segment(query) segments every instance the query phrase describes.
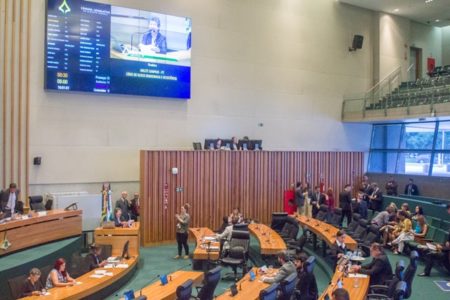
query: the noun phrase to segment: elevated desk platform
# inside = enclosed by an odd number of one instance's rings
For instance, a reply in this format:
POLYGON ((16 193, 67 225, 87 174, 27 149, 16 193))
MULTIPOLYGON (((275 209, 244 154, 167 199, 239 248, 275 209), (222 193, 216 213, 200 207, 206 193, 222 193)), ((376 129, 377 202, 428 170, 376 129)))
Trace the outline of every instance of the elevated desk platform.
POLYGON ((83 211, 77 210, 73 211, 55 210, 49 210, 45 215, 39 216, 35 213, 31 218, 16 220, 12 220, 2 224, 0 224, 0 242, 6 238, 12 244, 7 250, 0 250, 0 256, 8 254, 19 250, 58 240, 79 235, 81 235, 82 229, 81 215, 83 211))
POLYGON ((112 245, 112 256, 120 256, 122 253, 123 247, 128 240, 129 242, 129 254, 132 256, 138 256, 140 247, 140 222, 135 222, 132 226, 128 228, 124 228, 118 227, 110 229, 99 227, 94 231, 95 241, 98 244, 107 244, 112 245))
POLYGON ((144 288, 140 291, 135 291, 135 297, 137 297, 141 294, 147 296, 147 299, 162 300, 176 300, 176 290, 178 286, 179 286, 189 279, 190 279, 194 282, 194 286, 201 284, 204 277, 204 272, 188 271, 177 271, 168 275, 167 276, 169 281, 166 285, 162 286, 159 280, 156 282, 144 288))
POLYGON ((275 255, 280 252, 287 249, 286 245, 283 239, 279 235, 279 234, 268 226, 263 224, 249 224, 248 227, 250 233, 259 241, 260 247, 260 251, 262 255, 275 255))

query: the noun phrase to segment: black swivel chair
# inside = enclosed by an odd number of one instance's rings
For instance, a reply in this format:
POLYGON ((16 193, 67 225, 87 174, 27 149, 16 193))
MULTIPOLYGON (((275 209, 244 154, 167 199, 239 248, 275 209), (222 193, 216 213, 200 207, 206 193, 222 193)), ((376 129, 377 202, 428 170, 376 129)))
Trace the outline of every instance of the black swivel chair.
POLYGON ((10 289, 11 295, 13 298, 14 299, 18 299, 22 297, 22 291, 23 285, 28 276, 26 275, 22 275, 18 276, 8 280, 8 284, 10 289))
POLYGON ((277 283, 273 283, 273 284, 260 292, 259 299, 262 300, 276 300, 277 298, 277 293, 279 286, 279 284, 277 283))
POLYGON ((352 220, 349 225, 348 225, 346 230, 347 234, 352 234, 356 229, 359 223, 360 218, 361 220, 361 215, 357 213, 353 213, 352 216, 352 220))
POLYGON ((237 231, 233 230, 230 242, 229 243, 229 248, 227 254, 221 260, 221 265, 232 267, 234 275, 234 280, 237 280, 237 268, 242 268, 244 275, 247 271, 247 264, 250 239, 249 232, 247 231, 237 231))
POLYGON ((403 298, 403 299, 407 299, 411 296, 412 292, 412 285, 415 274, 417 270, 417 261, 419 257, 419 255, 417 251, 411 251, 410 256, 410 262, 407 268, 404 273, 404 277, 403 280, 405 284, 406 282, 405 292, 403 298))
POLYGON ((371 225, 368 230, 366 236, 365 234, 364 240, 357 240, 359 248, 360 246, 363 252, 364 252, 364 256, 370 256, 370 245, 376 241, 377 243, 380 238, 380 233, 379 228, 375 225, 371 225))
POLYGON ((341 227, 342 209, 340 208, 335 208, 333 213, 332 214, 328 223, 332 224, 334 226, 339 228, 341 227))
POLYGON ((367 227, 369 223, 368 221, 364 219, 360 219, 357 227, 353 233, 354 234, 349 234, 351 237, 357 240, 363 240, 365 236, 367 233, 367 227))
POLYGON ((46 285, 46 281, 49 274, 53 268, 53 265, 47 265, 41 268, 40 267, 41 275, 40 280, 43 287, 47 286, 46 285))
POLYGON ((43 202, 43 197, 39 195, 40 196, 29 196, 29 198, 30 208, 35 211, 44 211, 45 209, 43 202))
POLYGON ((89 268, 89 262, 87 257, 85 257, 81 256, 79 252, 76 252, 72 254, 72 255, 70 263, 70 273, 73 278, 76 278, 90 271, 89 268))
POLYGON ((47 210, 51 210, 53 205, 53 201, 52 199, 48 199, 45 204, 45 209, 47 210))
POLYGON ((288 215, 286 212, 274 212, 273 211, 272 216, 271 228, 278 232, 280 232, 286 222, 288 215))
POLYGON ((328 206, 326 205, 320 205, 319 211, 316 216, 316 219, 324 222, 327 221, 328 213, 328 206))
POLYGON ((403 293, 397 291, 400 286, 402 286, 398 284, 404 279, 405 264, 403 260, 397 262, 395 270, 394 278, 388 281, 386 285, 373 285, 369 287, 369 293, 367 296, 367 300, 388 299, 400 299, 400 297, 403 297, 403 293))
POLYGON ((188 280, 176 288, 176 295, 178 300, 189 300, 191 296, 192 291, 193 281, 190 279, 188 280))
POLYGON ((210 300, 214 298, 214 292, 220 280, 221 276, 221 269, 223 269, 219 266, 212 269, 206 273, 204 280, 204 285, 200 287, 196 287, 198 293, 195 299, 206 300, 210 300))
POLYGON ((242 224, 237 224, 233 225, 233 230, 240 231, 248 231, 248 224, 246 223, 240 223, 242 224))
POLYGON ((291 299, 292 296, 295 290, 296 281, 297 277, 297 273, 295 272, 286 277, 285 279, 280 282, 280 293, 278 297, 279 300, 290 299, 291 299))
POLYGON ((305 230, 298 240, 290 242, 287 243, 288 250, 289 254, 293 254, 302 252, 303 250, 303 248, 307 241, 307 235, 306 230, 305 230))

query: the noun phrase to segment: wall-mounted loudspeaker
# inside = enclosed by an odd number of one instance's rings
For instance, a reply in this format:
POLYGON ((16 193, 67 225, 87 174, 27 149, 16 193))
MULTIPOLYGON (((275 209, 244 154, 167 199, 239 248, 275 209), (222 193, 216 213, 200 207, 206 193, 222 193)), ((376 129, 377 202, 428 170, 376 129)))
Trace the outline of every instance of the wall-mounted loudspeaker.
POLYGON ((33 164, 36 165, 41 165, 41 157, 34 157, 33 160, 33 164))
POLYGON ((353 46, 349 47, 349 51, 355 51, 362 48, 363 44, 364 37, 361 35, 354 35, 352 45, 353 46))

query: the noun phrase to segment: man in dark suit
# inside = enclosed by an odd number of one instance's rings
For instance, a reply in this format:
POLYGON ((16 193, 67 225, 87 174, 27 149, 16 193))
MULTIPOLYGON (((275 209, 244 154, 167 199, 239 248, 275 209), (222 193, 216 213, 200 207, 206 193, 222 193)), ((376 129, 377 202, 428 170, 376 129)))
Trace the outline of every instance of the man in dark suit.
POLYGON ((297 182, 296 184, 295 193, 295 202, 297 206, 297 213, 303 215, 304 211, 304 207, 305 199, 302 190, 302 184, 301 182, 297 182))
POLYGON ((155 53, 166 54, 167 52, 167 44, 166 37, 160 33, 160 25, 161 27, 160 19, 156 17, 152 17, 149 21, 149 30, 143 35, 142 40, 140 46, 141 51, 145 53, 148 49, 155 53))
POLYGON ((419 195, 419 191, 417 185, 415 185, 413 179, 411 178, 410 177, 409 182, 405 187, 404 194, 409 195, 415 195, 415 196, 419 195))
POLYGON ((121 194, 121 198, 118 200, 116 202, 115 208, 120 208, 122 212, 122 216, 124 220, 128 221, 130 218, 130 204, 127 198, 128 194, 125 190, 121 194))
POLYGON ((335 267, 336 265, 338 260, 347 253, 348 250, 344 242, 346 235, 344 231, 343 230, 339 230, 336 235, 336 239, 334 244, 330 246, 330 256, 333 261, 335 267))
POLYGON ((314 191, 312 194, 311 198, 310 203, 312 207, 312 214, 313 218, 315 218, 319 211, 320 205, 324 204, 325 202, 325 195, 320 192, 320 186, 315 186, 314 191))
POLYGON ((20 191, 15 183, 10 183, 9 188, 3 191, 0 196, 0 210, 6 214, 11 214, 19 212, 21 206, 19 202, 19 197, 20 191))
POLYGON ((342 228, 342 226, 344 218, 345 216, 347 220, 347 227, 350 223, 352 219, 351 194, 351 185, 347 184, 344 188, 344 191, 339 194, 339 205, 342 210, 342 216, 340 221, 340 225, 342 228))
POLYGON ((377 243, 373 243, 370 248, 370 254, 373 259, 368 265, 360 266, 356 265, 352 267, 352 272, 358 272, 362 274, 370 275, 370 285, 380 285, 384 284, 386 280, 391 279, 392 275, 393 275, 392 268, 387 256, 385 254, 382 246, 377 243))
POLYGON ((102 248, 94 243, 90 246, 91 252, 92 253, 89 253, 87 257, 87 261, 89 262, 89 270, 92 270, 100 267, 104 267, 107 263, 107 261, 102 258, 102 248))
POLYGON ((312 300, 317 299, 318 295, 318 291, 316 279, 313 272, 308 272, 306 268, 306 262, 308 257, 305 253, 300 253, 295 256, 294 263, 297 269, 297 274, 298 280, 296 285, 296 289, 298 292, 297 299, 308 300, 312 300))
POLYGON ((371 211, 372 209, 373 216, 375 213, 375 211, 380 211, 382 206, 383 196, 382 192, 377 183, 372 183, 372 189, 373 187, 372 194, 369 195, 370 207, 371 211))
POLYGON ((358 192, 358 194, 355 204, 354 202, 353 212, 360 214, 361 218, 366 219, 368 218, 368 210, 367 201, 364 200, 364 195, 362 192, 358 192))

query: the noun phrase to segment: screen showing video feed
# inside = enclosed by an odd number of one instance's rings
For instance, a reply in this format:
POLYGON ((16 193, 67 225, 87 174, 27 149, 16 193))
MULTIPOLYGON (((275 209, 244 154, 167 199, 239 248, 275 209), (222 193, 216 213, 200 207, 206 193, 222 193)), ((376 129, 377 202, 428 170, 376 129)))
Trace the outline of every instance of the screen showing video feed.
POLYGON ((186 99, 190 98, 191 56, 192 34, 191 29, 192 23, 190 18, 115 6, 83 0, 47 0, 45 88, 49 90, 124 94, 163 97, 186 99))

